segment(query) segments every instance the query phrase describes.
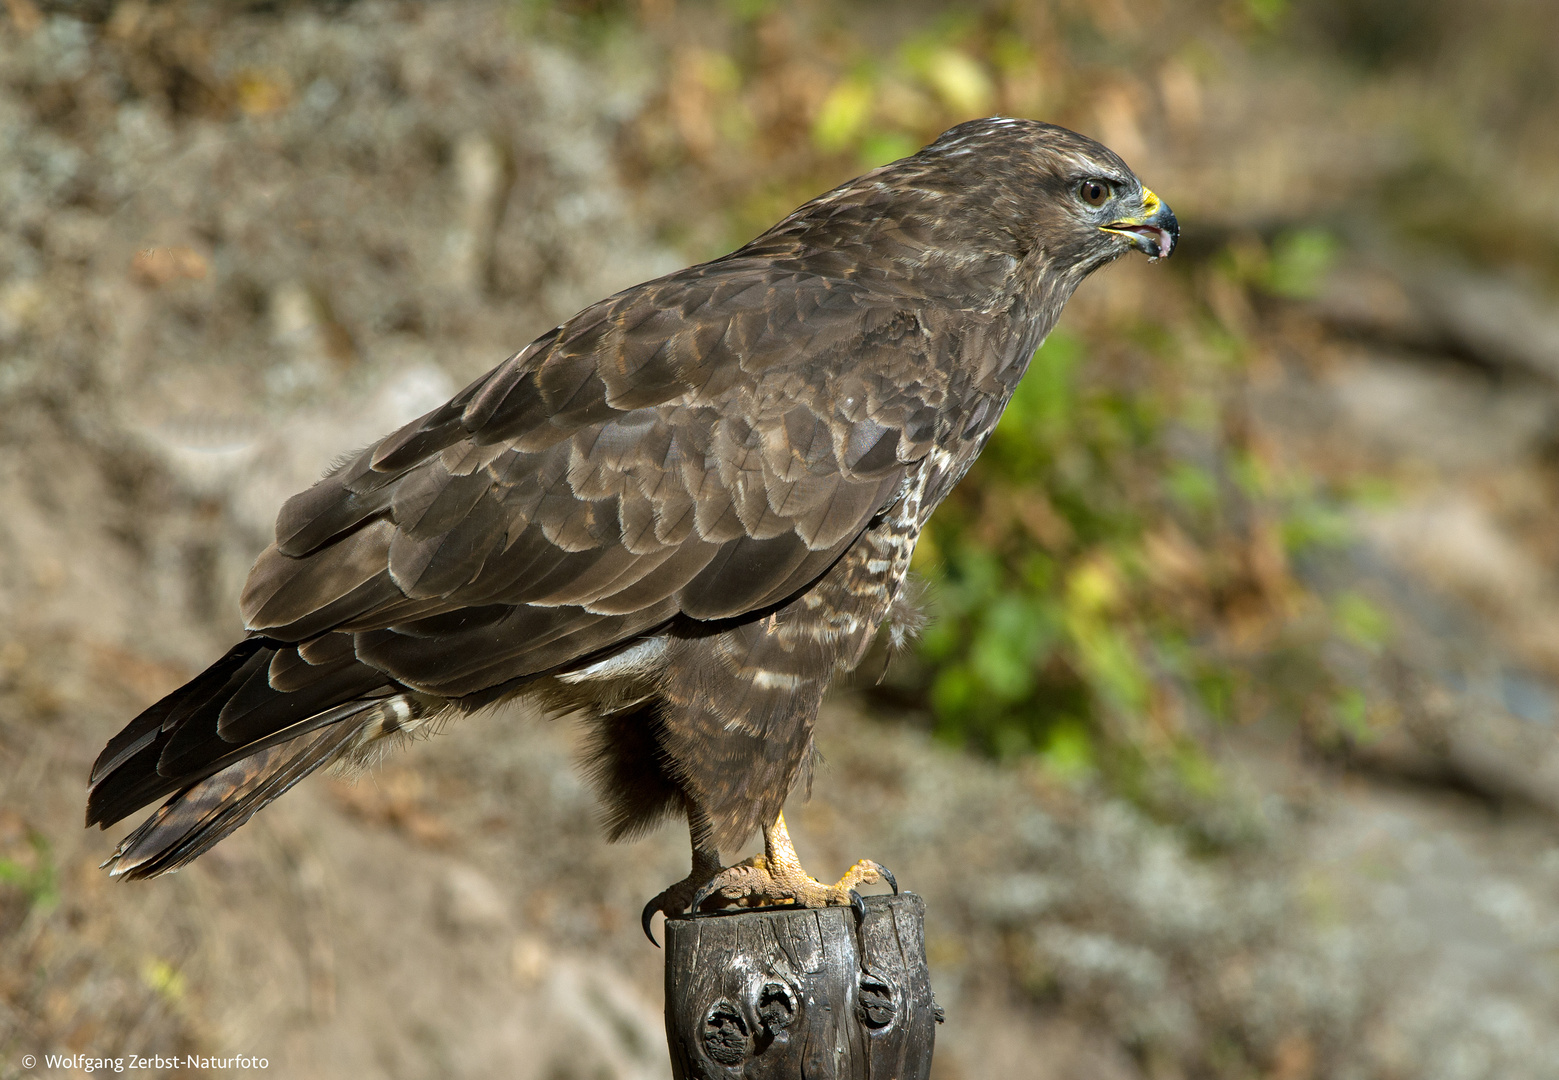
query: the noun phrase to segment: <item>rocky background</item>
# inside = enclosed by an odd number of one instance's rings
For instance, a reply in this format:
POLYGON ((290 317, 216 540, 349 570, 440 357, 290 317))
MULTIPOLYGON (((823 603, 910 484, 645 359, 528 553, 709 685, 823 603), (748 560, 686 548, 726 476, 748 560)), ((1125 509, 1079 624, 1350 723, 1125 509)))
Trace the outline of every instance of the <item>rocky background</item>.
POLYGON ((1034 373, 1076 369, 1076 383, 1024 403, 922 558, 944 632, 832 699, 813 798, 787 815, 810 868, 826 876, 869 854, 926 897, 942 1077, 1533 1080, 1559 1076, 1559 516, 1559 15, 1546 3, 1282 3, 879 5, 437 3, 7 2, 0 23, 0 1078, 27 1076, 26 1054, 266 1056, 274 1076, 622 1079, 666 1076, 659 958, 636 926, 642 900, 687 871, 681 832, 608 847, 574 769, 574 727, 505 710, 466 720, 356 782, 314 777, 181 875, 126 886, 96 870, 117 837, 80 829, 86 774, 101 744, 139 709, 199 670, 240 633, 234 599, 282 501, 342 454, 424 410, 590 300, 740 242, 804 198, 969 116, 1001 111, 1049 118, 1106 139, 1181 213, 1186 245, 1168 265, 1127 260, 1085 285, 1034 373), (1004 625, 972 567, 1024 568, 1048 560, 1004 625), (1115 515, 1100 525, 1068 501, 1078 489, 1115 515), (1001 706, 982 713, 957 694, 962 679, 1001 706), (1028 641, 1015 656, 980 643, 1028 641))

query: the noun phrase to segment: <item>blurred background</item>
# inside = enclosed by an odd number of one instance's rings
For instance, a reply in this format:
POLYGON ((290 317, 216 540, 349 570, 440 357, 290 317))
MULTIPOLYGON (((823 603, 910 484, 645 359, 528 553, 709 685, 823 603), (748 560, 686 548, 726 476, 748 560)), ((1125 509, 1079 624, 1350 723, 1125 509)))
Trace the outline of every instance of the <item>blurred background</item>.
POLYGON ((916 556, 934 622, 912 649, 874 655, 828 705, 814 797, 788 815, 809 868, 824 877, 869 854, 929 901, 928 950, 941 1005, 936 1077, 1539 1080, 1559 1076, 1559 8, 1544 0, 1009 0, 950 5, 882 0, 488 0, 484 2, 5 0, 0 17, 0 1078, 30 1075, 21 1057, 56 1052, 266 1056, 273 1076, 621 1080, 669 1076, 659 1016, 661 959, 636 926, 642 901, 687 871, 684 831, 608 847, 573 768, 575 727, 510 710, 468 719, 354 784, 316 776, 179 876, 125 886, 96 870, 118 836, 81 830, 86 773, 101 744, 138 710, 202 668, 240 634, 235 598, 281 502, 342 454, 422 412, 578 308, 631 283, 729 250, 827 186, 912 151, 956 121, 999 112, 1060 122, 1113 146, 1181 215, 1183 246, 1167 264, 1128 257, 1084 284, 977 466, 935 519, 916 556))

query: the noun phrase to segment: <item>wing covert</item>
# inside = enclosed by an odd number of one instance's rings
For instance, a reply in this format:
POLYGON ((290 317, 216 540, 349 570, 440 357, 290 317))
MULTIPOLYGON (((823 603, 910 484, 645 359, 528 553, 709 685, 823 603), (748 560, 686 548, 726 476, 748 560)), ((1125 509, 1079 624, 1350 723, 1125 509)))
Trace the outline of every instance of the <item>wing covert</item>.
POLYGON ((563 666, 679 616, 722 621, 765 609, 816 581, 897 493, 908 469, 929 450, 957 359, 934 353, 931 335, 901 298, 875 294, 863 286, 731 258, 648 283, 597 304, 533 343, 433 411, 362 451, 283 507, 274 544, 260 557, 243 596, 242 611, 251 630, 282 641, 305 640, 333 628, 353 633, 358 658, 414 687, 455 697, 563 666))

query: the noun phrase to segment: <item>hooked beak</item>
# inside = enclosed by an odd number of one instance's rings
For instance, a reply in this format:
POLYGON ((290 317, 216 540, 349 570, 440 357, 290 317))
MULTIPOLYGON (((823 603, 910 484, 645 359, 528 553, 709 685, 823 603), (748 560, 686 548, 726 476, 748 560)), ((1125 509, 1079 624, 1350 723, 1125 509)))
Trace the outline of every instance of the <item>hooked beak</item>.
POLYGON ((1179 228, 1177 219, 1168 206, 1152 191, 1143 188, 1142 212, 1139 216, 1124 218, 1099 227, 1103 230, 1123 236, 1138 250, 1148 255, 1151 262, 1169 256, 1178 240, 1179 228))

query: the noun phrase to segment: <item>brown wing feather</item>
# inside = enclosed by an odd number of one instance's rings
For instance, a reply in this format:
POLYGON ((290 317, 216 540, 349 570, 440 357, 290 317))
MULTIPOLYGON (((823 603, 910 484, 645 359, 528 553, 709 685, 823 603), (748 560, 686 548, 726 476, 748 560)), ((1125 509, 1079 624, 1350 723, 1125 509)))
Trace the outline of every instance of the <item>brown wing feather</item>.
POLYGON ((576 662, 676 616, 719 621, 762 611, 816 581, 895 495, 907 468, 929 449, 935 405, 949 394, 947 365, 901 299, 771 262, 734 257, 654 281, 598 304, 511 358, 442 406, 366 450, 286 505, 278 520, 277 543, 261 557, 243 598, 249 628, 281 641, 299 640, 338 626, 351 628, 357 658, 411 687, 456 698, 576 662), (442 628, 435 616, 481 605, 509 605, 513 612, 489 626, 442 628))

